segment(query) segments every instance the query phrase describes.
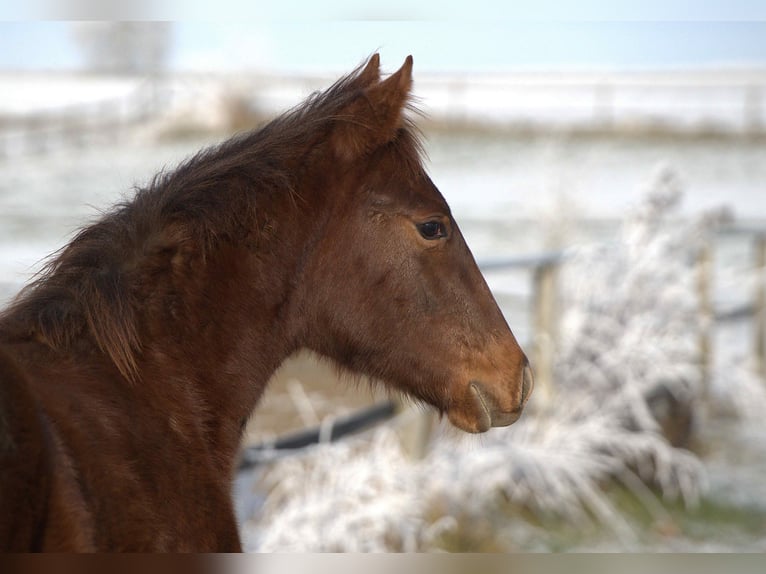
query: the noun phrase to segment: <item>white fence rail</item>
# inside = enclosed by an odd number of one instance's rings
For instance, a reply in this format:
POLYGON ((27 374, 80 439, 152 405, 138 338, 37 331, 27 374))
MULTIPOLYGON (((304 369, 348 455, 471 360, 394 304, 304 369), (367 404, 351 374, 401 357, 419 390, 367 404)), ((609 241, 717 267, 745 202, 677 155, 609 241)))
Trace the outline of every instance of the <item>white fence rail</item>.
MULTIPOLYGON (((477 124, 489 127, 511 126, 540 129, 562 129, 659 130, 677 132, 719 132, 745 135, 766 133, 766 70, 713 70, 617 73, 585 72, 436 75, 419 74, 416 91, 421 106, 433 121, 450 125, 477 124)), ((0 96, 0 159, 24 153, 39 153, 64 144, 77 145, 90 138, 118 134, 120 129, 155 115, 161 110, 184 111, 177 116, 204 125, 223 121, 233 98, 246 103, 261 117, 270 117, 295 105, 310 93, 327 87, 335 79, 329 76, 284 76, 257 74, 199 74, 187 73, 164 77, 161 81, 136 77, 114 78, 121 90, 105 90, 103 77, 91 76, 0 75, 0 89, 15 91, 16 97, 6 101, 0 96), (26 94, 33 96, 37 106, 19 112, 19 99, 26 94), (54 105, 63 85, 69 95, 68 104, 54 105), (90 103, 75 104, 78 93, 90 103), (93 94, 107 94, 99 101, 93 100, 93 94), (40 97, 48 91, 48 99, 40 97)))

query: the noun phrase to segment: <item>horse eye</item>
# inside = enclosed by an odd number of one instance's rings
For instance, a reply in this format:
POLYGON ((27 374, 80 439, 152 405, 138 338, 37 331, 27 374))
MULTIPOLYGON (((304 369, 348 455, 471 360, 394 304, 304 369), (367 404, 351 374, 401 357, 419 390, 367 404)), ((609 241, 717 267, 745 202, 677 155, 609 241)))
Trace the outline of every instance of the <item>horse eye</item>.
POLYGON ((446 236, 446 230, 444 224, 438 221, 428 221, 417 226, 422 237, 428 240, 434 240, 442 238, 446 236))

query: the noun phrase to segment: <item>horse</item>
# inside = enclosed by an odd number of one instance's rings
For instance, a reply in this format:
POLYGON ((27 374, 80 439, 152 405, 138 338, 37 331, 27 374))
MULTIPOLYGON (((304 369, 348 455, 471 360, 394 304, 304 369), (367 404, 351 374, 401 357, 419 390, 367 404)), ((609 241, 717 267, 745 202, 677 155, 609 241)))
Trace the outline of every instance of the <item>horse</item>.
POLYGON ((162 172, 91 225, 82 228, 0 314, 0 548, 9 551, 241 551, 230 488, 242 432, 271 375, 287 357, 305 348, 349 372, 361 374, 433 407, 459 429, 476 434, 517 421, 533 388, 533 376, 527 359, 503 317, 445 201, 424 168, 422 137, 413 120, 411 55, 397 72, 383 76, 377 53, 346 76, 264 126, 201 151, 171 171, 162 172))

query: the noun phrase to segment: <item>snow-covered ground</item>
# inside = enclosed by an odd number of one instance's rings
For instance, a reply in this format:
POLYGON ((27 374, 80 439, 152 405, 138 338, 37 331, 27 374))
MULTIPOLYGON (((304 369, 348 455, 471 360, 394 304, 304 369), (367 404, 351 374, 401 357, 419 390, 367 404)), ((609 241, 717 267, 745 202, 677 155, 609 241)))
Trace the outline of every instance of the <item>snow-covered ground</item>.
POLYGON ((128 97, 144 83, 143 79, 135 77, 63 73, 5 72, 0 74, 0 116, 19 116, 50 112, 70 108, 103 103, 128 97))

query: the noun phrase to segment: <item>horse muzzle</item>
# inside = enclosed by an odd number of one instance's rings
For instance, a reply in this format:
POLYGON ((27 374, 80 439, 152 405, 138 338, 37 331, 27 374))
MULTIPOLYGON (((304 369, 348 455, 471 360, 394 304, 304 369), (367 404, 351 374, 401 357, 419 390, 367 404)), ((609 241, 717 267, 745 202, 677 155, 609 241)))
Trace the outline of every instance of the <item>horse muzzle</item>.
POLYGON ((527 364, 522 370, 520 396, 517 404, 513 408, 503 407, 495 392, 479 381, 472 381, 469 386, 478 413, 478 418, 475 432, 484 432, 493 427, 501 427, 508 426, 516 422, 520 417, 524 407, 532 392, 534 385, 534 377, 531 369, 527 364))

